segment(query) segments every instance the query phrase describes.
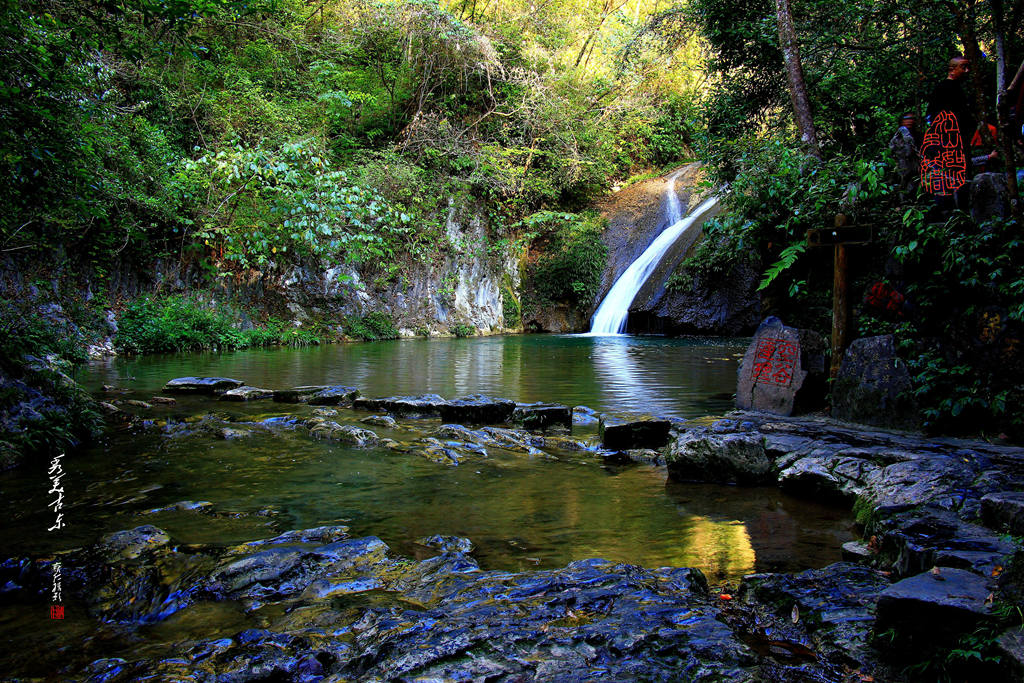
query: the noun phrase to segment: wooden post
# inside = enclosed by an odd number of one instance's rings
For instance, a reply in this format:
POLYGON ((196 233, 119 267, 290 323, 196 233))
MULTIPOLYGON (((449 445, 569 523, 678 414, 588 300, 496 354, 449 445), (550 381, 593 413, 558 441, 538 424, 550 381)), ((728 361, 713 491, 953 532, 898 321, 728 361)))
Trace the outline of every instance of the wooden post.
POLYGON ((849 321, 849 306, 847 296, 847 260, 846 245, 838 241, 834 246, 834 271, 833 304, 832 355, 830 371, 830 377, 834 379, 838 374, 843 353, 847 344, 847 333, 849 321))
POLYGON ((843 354, 848 343, 850 310, 847 292, 847 246, 854 244, 866 244, 871 242, 873 230, 870 226, 847 225, 847 216, 840 214, 835 218, 835 227, 830 229, 812 229, 807 231, 808 246, 814 247, 833 246, 834 252, 833 308, 832 335, 831 339, 832 357, 830 367, 830 377, 834 379, 838 374, 843 354))

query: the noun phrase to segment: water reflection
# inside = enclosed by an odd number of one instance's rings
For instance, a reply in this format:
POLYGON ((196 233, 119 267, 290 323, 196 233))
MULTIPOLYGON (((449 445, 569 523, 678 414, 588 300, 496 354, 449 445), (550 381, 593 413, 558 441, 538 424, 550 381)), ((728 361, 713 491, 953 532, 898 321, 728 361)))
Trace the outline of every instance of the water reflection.
POLYGON ((346 384, 358 387, 367 396, 436 393, 448 398, 474 393, 486 393, 522 401, 554 401, 612 411, 647 411, 688 418, 730 410, 738 356, 745 346, 745 340, 717 340, 529 335, 460 339, 416 339, 366 344, 341 344, 308 349, 258 350, 219 354, 187 354, 128 359, 121 358, 91 366, 83 375, 86 385, 97 390, 103 383, 121 386, 144 398, 158 392, 170 377, 189 375, 218 375, 236 377, 254 385, 274 388, 312 384, 346 384))

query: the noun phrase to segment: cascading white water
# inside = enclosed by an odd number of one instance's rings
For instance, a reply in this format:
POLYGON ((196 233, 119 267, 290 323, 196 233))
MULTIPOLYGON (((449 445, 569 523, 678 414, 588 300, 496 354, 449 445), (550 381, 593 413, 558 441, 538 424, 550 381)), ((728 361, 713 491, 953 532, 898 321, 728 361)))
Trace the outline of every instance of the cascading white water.
POLYGON ((705 216, 717 207, 718 200, 715 196, 704 202, 687 216, 682 219, 680 204, 675 191, 676 178, 682 173, 681 169, 668 178, 666 215, 668 226, 636 260, 632 263, 613 285, 592 318, 590 335, 610 335, 625 332, 629 308, 638 293, 666 252, 683 234, 694 226, 700 227, 705 216))

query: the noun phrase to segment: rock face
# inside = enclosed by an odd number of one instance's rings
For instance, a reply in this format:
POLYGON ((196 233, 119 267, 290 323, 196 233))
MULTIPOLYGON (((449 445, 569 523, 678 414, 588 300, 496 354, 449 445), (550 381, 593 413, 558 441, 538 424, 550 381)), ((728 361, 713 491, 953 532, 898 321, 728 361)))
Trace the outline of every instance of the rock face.
POLYGON ((652 277, 640 291, 630 309, 629 330, 636 332, 675 334, 708 334, 734 336, 748 334, 755 329, 762 317, 760 296, 757 290, 761 275, 755 264, 748 261, 737 262, 728 273, 710 275, 692 274, 688 288, 667 290, 667 278, 674 273, 685 272, 680 261, 672 268, 665 271, 664 279, 652 277))
POLYGON ((911 395, 912 386, 907 366, 896 356, 892 334, 854 340, 844 354, 841 365, 832 390, 832 416, 837 419, 899 429, 919 429, 918 409, 911 395))
POLYGON ((782 415, 789 415, 823 406, 824 381, 827 376, 823 358, 824 343, 818 334, 785 326, 778 318, 769 317, 761 324, 745 354, 739 369, 736 403, 739 409, 760 411, 782 415))
POLYGON ((668 443, 672 425, 670 421, 643 415, 631 416, 602 415, 600 416, 599 431, 603 447, 610 450, 649 449, 661 448, 668 443))
POLYGON ((215 377, 184 377, 169 380, 162 391, 170 393, 215 394, 240 387, 244 385, 243 381, 229 378, 215 377))

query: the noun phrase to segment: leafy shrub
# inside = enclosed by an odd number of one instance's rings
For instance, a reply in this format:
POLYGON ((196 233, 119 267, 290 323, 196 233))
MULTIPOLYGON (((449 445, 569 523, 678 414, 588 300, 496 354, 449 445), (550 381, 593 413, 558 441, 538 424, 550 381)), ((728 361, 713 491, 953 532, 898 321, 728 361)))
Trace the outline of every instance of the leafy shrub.
POLYGON ((997 218, 979 227, 964 214, 955 214, 946 224, 927 222, 924 213, 914 206, 905 212, 903 223, 889 239, 895 242, 894 254, 902 267, 906 294, 913 307, 913 314, 901 321, 890 322, 888 330, 896 334, 900 353, 907 361, 927 428, 938 431, 1004 431, 1019 438, 1024 437, 1024 414, 1014 405, 1024 386, 1024 361, 1019 347, 1024 336, 1024 283, 1018 265, 1024 257, 1024 242, 1015 223, 997 218))
POLYGON ((177 295, 162 298, 144 297, 128 304, 118 319, 117 346, 129 352, 140 353, 168 352, 209 349, 229 350, 281 344, 295 346, 304 346, 321 343, 319 333, 311 329, 287 329, 283 321, 271 318, 263 325, 242 329, 240 313, 229 307, 210 308, 193 298, 177 295))
POLYGON ((362 317, 354 316, 347 316, 342 323, 346 334, 352 337, 368 341, 373 341, 399 338, 399 333, 392 318, 384 312, 372 312, 362 317))
POLYGON ((476 328, 470 325, 462 323, 458 323, 450 326, 449 329, 450 333, 459 338, 475 336, 477 332, 476 328))

